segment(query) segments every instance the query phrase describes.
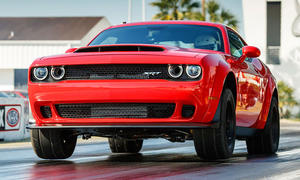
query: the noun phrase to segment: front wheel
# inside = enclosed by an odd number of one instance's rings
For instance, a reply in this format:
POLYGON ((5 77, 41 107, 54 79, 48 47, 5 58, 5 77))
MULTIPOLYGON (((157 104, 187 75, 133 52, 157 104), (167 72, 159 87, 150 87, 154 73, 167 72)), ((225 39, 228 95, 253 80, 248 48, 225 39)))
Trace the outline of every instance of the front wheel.
POLYGON ((47 159, 64 159, 69 157, 73 154, 76 144, 77 140, 77 136, 72 134, 72 132, 68 131, 59 130, 53 129, 32 129, 31 132, 31 141, 33 148, 35 152, 40 158, 47 159))
POLYGON ((277 99, 273 97, 271 101, 270 109, 269 112, 267 120, 267 124, 266 124, 264 129, 263 132, 259 133, 253 137, 249 138, 246 140, 247 148, 249 154, 273 154, 277 152, 279 143, 280 129, 279 116, 278 103, 277 99))
POLYGON ((123 138, 108 138, 109 145, 112 152, 113 153, 138 153, 141 149, 143 144, 143 140, 127 140, 123 138))
POLYGON ((229 158, 232 154, 234 149, 235 143, 236 127, 235 104, 234 97, 231 90, 226 88, 224 90, 220 99, 221 106, 219 128, 211 128, 199 129, 193 130, 194 144, 196 151, 198 156, 205 159, 222 159, 229 158))

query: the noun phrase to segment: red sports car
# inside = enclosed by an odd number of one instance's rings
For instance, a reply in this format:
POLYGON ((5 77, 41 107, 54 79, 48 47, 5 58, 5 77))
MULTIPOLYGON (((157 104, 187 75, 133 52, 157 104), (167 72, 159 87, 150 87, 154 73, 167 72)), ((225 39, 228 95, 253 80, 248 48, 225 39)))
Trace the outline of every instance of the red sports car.
POLYGON ((36 124, 31 127, 32 144, 37 155, 41 158, 48 159, 67 158, 73 154, 78 135, 87 138, 94 136, 108 137, 110 148, 113 153, 136 153, 141 150, 144 138, 163 138, 173 142, 182 142, 186 140, 193 140, 198 157, 206 159, 216 159, 227 158, 232 155, 236 139, 246 140, 248 152, 252 154, 271 154, 277 152, 279 140, 279 124, 278 95, 275 79, 266 65, 259 60, 260 52, 258 48, 249 45, 233 30, 225 25, 195 21, 160 21, 124 24, 110 27, 99 34, 85 47, 69 49, 66 54, 40 58, 34 61, 29 70, 29 95, 31 107, 36 124))

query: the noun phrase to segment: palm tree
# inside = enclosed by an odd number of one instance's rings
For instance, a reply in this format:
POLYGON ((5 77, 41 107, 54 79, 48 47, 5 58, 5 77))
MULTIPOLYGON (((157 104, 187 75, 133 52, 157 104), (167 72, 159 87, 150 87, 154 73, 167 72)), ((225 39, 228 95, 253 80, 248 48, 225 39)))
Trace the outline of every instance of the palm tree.
POLYGON ((209 15, 209 21, 214 22, 218 22, 224 24, 225 24, 232 27, 232 28, 237 29, 237 25, 238 21, 236 19, 233 14, 226 10, 220 8, 220 6, 215 0, 211 0, 206 3, 206 9, 209 15))
POLYGON ((178 20, 189 19, 188 16, 190 16, 193 11, 194 8, 198 8, 199 7, 199 3, 197 2, 193 2, 193 0, 160 0, 158 1, 150 3, 152 4, 150 5, 155 6, 159 8, 160 12, 153 17, 153 19, 170 20, 178 20))
POLYGON ((202 0, 202 5, 201 3, 202 9, 202 17, 205 21, 206 17, 206 11, 205 6, 206 8, 205 4, 205 0, 202 0))
POLYGON ((206 21, 208 20, 212 22, 217 22, 225 24, 232 27, 232 28, 237 29, 237 25, 238 21, 236 19, 233 14, 232 14, 228 11, 220 8, 220 5, 214 0, 210 0, 207 2, 204 0, 202 0, 201 6, 202 8, 202 12, 198 11, 194 11, 194 9, 199 7, 201 5, 197 2, 192 1, 194 0, 159 0, 150 4, 153 6, 155 6, 159 8, 160 12, 153 17, 153 19, 168 20, 184 20, 182 19, 195 20, 206 21), (208 14, 208 16, 205 15, 208 14))

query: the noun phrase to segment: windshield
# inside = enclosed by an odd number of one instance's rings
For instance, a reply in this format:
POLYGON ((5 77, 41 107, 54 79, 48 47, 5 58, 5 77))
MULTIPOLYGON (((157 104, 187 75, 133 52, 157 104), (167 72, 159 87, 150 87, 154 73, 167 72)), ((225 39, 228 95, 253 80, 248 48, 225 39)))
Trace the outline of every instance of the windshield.
POLYGON ((174 46, 182 48, 189 48, 204 49, 220 51, 224 52, 223 40, 221 32, 219 28, 208 26, 193 25, 171 24, 159 24, 157 25, 146 25, 128 26, 108 29, 99 34, 89 45, 90 46, 100 45, 121 44, 148 44, 163 45, 174 46))

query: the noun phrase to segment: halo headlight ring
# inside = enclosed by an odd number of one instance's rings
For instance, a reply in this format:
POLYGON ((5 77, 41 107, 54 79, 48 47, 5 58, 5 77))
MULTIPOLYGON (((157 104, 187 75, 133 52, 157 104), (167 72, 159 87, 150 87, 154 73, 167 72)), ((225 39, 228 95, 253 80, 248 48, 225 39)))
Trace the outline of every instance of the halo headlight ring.
POLYGON ((169 64, 168 67, 168 75, 173 78, 179 78, 183 73, 183 69, 182 65, 177 65, 169 64))
POLYGON ((53 67, 52 66, 51 71, 50 73, 53 79, 56 80, 60 80, 64 77, 65 73, 65 70, 63 66, 59 66, 61 67, 53 67))
POLYGON ((41 81, 46 79, 48 75, 48 68, 46 67, 36 67, 35 69, 34 67, 33 74, 34 76, 37 80, 41 81))
POLYGON ((201 67, 198 65, 187 65, 186 68, 186 73, 189 78, 195 79, 199 77, 201 75, 202 71, 201 67))

